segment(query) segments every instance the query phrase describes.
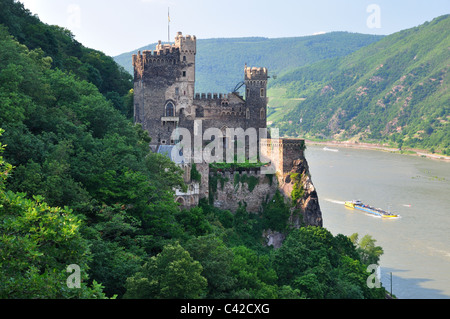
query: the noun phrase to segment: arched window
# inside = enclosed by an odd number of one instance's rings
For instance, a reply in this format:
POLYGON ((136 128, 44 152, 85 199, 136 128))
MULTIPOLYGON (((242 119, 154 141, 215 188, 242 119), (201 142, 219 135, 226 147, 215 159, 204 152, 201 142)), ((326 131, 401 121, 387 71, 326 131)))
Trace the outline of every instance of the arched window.
POLYGON ((261 120, 265 119, 265 113, 264 108, 261 108, 260 113, 260 118, 261 120))
POLYGON ((165 116, 170 117, 176 116, 175 115, 175 111, 174 106, 172 102, 168 102, 166 105, 165 112, 165 116))

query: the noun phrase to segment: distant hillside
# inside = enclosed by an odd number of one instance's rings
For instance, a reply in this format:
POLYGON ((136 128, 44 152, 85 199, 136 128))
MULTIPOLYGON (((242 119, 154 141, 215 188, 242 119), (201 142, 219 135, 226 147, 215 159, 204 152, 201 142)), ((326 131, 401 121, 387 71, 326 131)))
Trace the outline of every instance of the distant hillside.
POLYGON ((34 15, 20 2, 12 0, 0 0, 0 25, 5 26, 10 34, 19 42, 31 50, 42 50, 45 55, 51 57, 52 61, 51 65, 53 69, 57 68, 63 71, 74 74, 81 80, 85 80, 95 85, 104 96, 113 103, 116 108, 129 117, 131 116, 129 104, 126 96, 132 87, 132 77, 110 57, 99 51, 85 47, 75 39, 74 35, 67 29, 54 25, 49 25, 41 21, 36 14, 34 15))
POLYGON ((381 40, 344 57, 331 59, 293 70, 271 82, 269 92, 273 97, 270 102, 269 119, 285 136, 298 136, 327 139, 387 142, 399 147, 404 146, 423 149, 450 154, 450 80, 449 76, 450 60, 450 15, 445 15, 419 26, 390 35, 381 40))
MULTIPOLYGON (((268 67, 270 75, 278 75, 291 69, 310 64, 322 60, 346 55, 381 39, 380 35, 370 35, 341 32, 334 32, 320 35, 288 38, 278 38, 272 39, 259 37, 241 38, 197 39, 196 69, 196 92, 207 92, 227 93, 233 90, 237 84, 243 80, 243 70, 246 62, 249 66, 268 67)), ((133 73, 131 58, 139 50, 154 50, 156 44, 149 45, 121 55, 114 58, 116 62, 124 67, 128 72, 133 73)))

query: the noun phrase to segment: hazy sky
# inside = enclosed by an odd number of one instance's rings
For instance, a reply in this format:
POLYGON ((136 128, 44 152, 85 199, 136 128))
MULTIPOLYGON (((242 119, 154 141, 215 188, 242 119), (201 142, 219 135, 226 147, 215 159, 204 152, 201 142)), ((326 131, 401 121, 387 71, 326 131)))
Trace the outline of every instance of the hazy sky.
POLYGON ((195 35, 198 39, 232 37, 262 36, 272 38, 301 36, 333 31, 345 31, 372 34, 388 34, 419 25, 438 16, 450 13, 450 0, 270 0, 50 0, 20 0, 32 13, 37 14, 43 23, 59 25, 71 30, 77 40, 87 47, 94 48, 112 56, 131 51, 159 40, 168 41, 168 8, 170 8, 170 38, 172 42, 177 31, 181 31, 186 35, 195 35))

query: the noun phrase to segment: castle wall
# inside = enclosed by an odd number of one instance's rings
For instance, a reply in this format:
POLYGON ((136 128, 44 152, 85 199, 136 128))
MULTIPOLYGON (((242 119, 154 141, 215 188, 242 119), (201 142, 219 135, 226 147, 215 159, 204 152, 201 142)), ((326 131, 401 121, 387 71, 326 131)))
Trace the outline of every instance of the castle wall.
POLYGON ((233 171, 233 170, 222 172, 210 172, 210 182, 218 182, 214 190, 210 190, 210 197, 214 206, 216 207, 234 212, 239 208, 239 204, 245 205, 248 212, 256 213, 260 212, 263 203, 272 198, 278 188, 277 179, 273 176, 262 174, 258 168, 253 170, 233 171))

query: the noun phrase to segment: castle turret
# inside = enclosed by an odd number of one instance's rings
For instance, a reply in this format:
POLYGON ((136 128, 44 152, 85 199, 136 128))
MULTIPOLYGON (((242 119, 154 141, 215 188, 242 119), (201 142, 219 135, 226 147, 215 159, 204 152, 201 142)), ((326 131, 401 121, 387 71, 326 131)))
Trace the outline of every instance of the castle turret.
POLYGON ((134 70, 134 95, 135 123, 141 123, 152 139, 152 144, 172 144, 170 137, 171 133, 178 125, 181 116, 188 116, 195 117, 195 110, 191 107, 194 99, 196 36, 184 36, 178 31, 174 44, 163 44, 160 40, 153 51, 147 50, 134 55, 132 59, 134 70))
POLYGON ((266 93, 267 87, 268 73, 266 68, 260 68, 252 67, 252 68, 245 66, 245 95, 247 111, 247 119, 250 121, 249 126, 262 128, 266 128, 267 101, 267 97, 266 93))

